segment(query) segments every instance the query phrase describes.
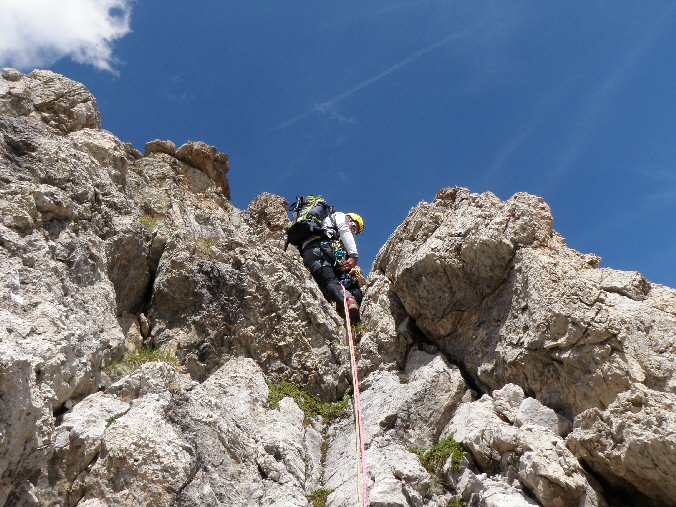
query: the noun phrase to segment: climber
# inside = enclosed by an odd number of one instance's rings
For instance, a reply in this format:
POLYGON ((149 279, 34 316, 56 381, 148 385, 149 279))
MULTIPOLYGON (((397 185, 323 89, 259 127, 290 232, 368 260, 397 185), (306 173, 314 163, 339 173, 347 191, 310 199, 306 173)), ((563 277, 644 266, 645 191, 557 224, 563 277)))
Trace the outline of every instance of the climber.
POLYGON ((362 292, 359 287, 357 266, 358 258, 358 253, 354 237, 362 232, 364 225, 362 217, 355 213, 334 212, 325 218, 323 224, 328 234, 308 238, 301 246, 301 252, 304 264, 311 272, 327 300, 335 302, 339 313, 344 316, 343 292, 341 286, 341 282, 348 292, 347 305, 351 320, 356 323, 360 321, 359 309, 362 298, 362 292), (330 236, 337 238, 331 241, 330 236))
POLYGON ((298 247, 304 263, 319 286, 326 299, 331 302, 335 302, 337 311, 344 317, 344 309, 342 284, 348 293, 347 304, 351 320, 356 323, 360 321, 359 309, 363 295, 359 285, 364 282, 362 270, 357 266, 358 253, 354 237, 363 231, 364 222, 361 216, 353 212, 348 213, 336 212, 319 196, 308 196, 307 200, 300 198, 289 209, 297 211, 296 222, 288 231, 290 242, 298 247), (300 234, 301 240, 293 236, 294 228, 302 220, 318 222, 316 227, 311 225, 310 231, 300 234))

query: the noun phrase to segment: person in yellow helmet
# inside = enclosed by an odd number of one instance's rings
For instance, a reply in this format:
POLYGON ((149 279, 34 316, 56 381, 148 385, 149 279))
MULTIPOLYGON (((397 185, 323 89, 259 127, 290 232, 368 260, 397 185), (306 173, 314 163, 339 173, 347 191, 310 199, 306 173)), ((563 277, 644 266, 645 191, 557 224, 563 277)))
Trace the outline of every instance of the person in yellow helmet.
POLYGON ((358 261, 358 253, 354 236, 358 235, 364 230, 364 219, 358 214, 353 212, 347 213, 331 211, 323 221, 322 226, 324 233, 311 236, 302 243, 299 248, 304 264, 308 269, 319 286, 326 299, 336 303, 336 307, 339 313, 343 314, 343 293, 341 282, 348 292, 347 304, 352 322, 360 322, 359 310, 362 297, 362 293, 358 283, 353 281, 355 271, 358 261))

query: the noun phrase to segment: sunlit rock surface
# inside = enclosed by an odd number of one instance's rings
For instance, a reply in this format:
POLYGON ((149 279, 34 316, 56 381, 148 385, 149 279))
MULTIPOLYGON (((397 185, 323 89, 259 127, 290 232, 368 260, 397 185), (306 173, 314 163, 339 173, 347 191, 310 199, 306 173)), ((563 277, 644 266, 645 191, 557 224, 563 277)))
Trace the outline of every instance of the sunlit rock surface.
MULTIPOLYGON (((131 505, 212 505, 307 506, 323 495, 330 506, 356 506, 357 484, 353 407, 331 422, 304 410, 289 396, 273 407, 267 382, 288 381, 327 403, 352 393, 345 327, 332 306, 326 302, 294 249, 283 250, 288 204, 282 197, 264 192, 243 211, 230 204, 228 154, 197 140, 178 147, 170 140, 150 140, 142 153, 103 129, 96 101, 84 86, 54 72, 3 70, 0 84, 0 505, 106 506, 131 505), (117 362, 144 350, 154 351, 168 362, 150 362, 119 376, 117 362)), ((463 188, 443 188, 432 202, 417 205, 380 251, 369 276, 358 339, 369 495, 372 506, 442 506, 461 500, 473 506, 676 506, 675 394, 676 290, 650 283, 640 273, 598 268, 599 257, 570 250, 554 229, 550 209, 542 199, 520 192, 504 202, 490 193, 474 194, 463 188), (450 435, 464 447, 457 468, 448 458, 433 472, 418 457, 450 435)))

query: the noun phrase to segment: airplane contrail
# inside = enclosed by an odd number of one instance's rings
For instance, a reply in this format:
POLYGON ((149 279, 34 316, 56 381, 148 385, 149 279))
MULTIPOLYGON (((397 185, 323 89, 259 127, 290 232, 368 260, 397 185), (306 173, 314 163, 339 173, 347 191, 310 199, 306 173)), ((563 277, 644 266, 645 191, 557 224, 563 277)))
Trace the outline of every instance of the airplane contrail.
POLYGON ((322 113, 326 112, 336 103, 373 84, 379 81, 428 53, 444 46, 451 42, 460 38, 480 27, 484 23, 480 23, 462 31, 455 33, 432 45, 417 51, 399 62, 394 64, 385 70, 376 75, 361 82, 353 87, 331 99, 325 102, 314 105, 311 109, 276 126, 274 130, 279 131, 317 112, 322 113))

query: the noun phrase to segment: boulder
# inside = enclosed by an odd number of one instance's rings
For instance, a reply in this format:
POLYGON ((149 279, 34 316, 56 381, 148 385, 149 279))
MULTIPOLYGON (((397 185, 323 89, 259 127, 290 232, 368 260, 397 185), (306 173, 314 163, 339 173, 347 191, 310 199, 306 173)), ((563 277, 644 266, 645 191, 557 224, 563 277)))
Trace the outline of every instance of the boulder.
POLYGON ((148 156, 154 153, 163 153, 173 157, 176 153, 176 144, 169 140, 161 140, 157 139, 146 143, 144 153, 145 156, 148 156))
MULTIPOLYGON (((438 499, 442 492, 433 490, 434 480, 413 451, 413 447, 428 448, 437 442, 446 424, 460 402, 467 388, 458 369, 448 364, 443 358, 420 351, 410 351, 405 372, 381 371, 373 373, 363 381, 367 388, 362 392, 363 416, 370 505, 390 505, 395 506, 422 505, 424 501, 438 499)), ((329 443, 324 472, 325 487, 333 492, 328 496, 329 505, 344 506, 357 504, 354 445, 355 435, 353 418, 345 418, 329 427, 329 443)))
MULTIPOLYGON (((513 383, 539 402, 517 408, 507 399, 500 402, 503 415, 518 424, 545 425, 565 436, 573 420, 590 410, 603 412, 624 394, 644 387, 671 401, 676 391, 674 371, 676 344, 676 291, 650 283, 638 273, 598 268, 598 256, 581 254, 567 247, 562 237, 553 230, 550 209, 540 198, 520 193, 503 202, 491 193, 473 194, 466 189, 452 188, 441 190, 433 202, 417 205, 375 258, 373 278, 384 276, 406 316, 397 311, 390 312, 395 323, 411 318, 420 332, 418 339, 433 344, 464 369, 478 389, 487 393, 513 383)), ((650 456, 637 456, 636 474, 624 474, 629 487, 659 501, 665 494, 647 471, 654 466, 650 456)), ((585 461, 606 480, 613 482, 613 476, 603 464, 602 454, 585 453, 585 461)), ((665 446, 668 435, 656 428, 649 430, 665 446)), ((622 439, 618 426, 609 425, 614 439, 622 439)), ((390 326, 389 340, 398 339, 390 326)))
POLYGON ((45 70, 35 70, 27 76, 14 69, 3 69, 0 87, 0 114, 11 116, 25 116, 39 124, 45 125, 57 133, 65 134, 87 128, 99 129, 101 125, 101 116, 94 97, 83 85, 51 71, 45 70))
POLYGON ((201 171, 213 181, 222 191, 224 196, 230 200, 230 187, 227 179, 228 165, 228 155, 224 153, 220 153, 217 148, 200 141, 195 142, 189 141, 178 148, 175 153, 175 157, 188 165, 201 171))
POLYGON ((573 431, 566 440, 567 444, 579 458, 610 483, 620 490, 627 490, 629 484, 647 496, 656 500, 656 505, 675 505, 676 489, 671 473, 676 469, 676 397, 672 394, 651 390, 637 383, 628 391, 620 394, 614 402, 605 410, 597 408, 587 410, 576 417, 573 431))
POLYGON ((407 356, 412 345, 419 337, 420 333, 415 324, 414 320, 408 316, 401 302, 391 288, 392 284, 389 279, 380 273, 372 271, 367 280, 366 296, 361 307, 361 311, 363 335, 359 337, 360 345, 359 368, 364 376, 369 373, 378 370, 404 370, 407 356))
POLYGON ((285 232, 290 224, 288 217, 288 204, 287 200, 280 196, 265 192, 257 197, 249 204, 247 210, 252 226, 267 239, 275 239, 279 241, 285 241, 286 236, 285 232))
MULTIPOLYGON (((524 491, 531 492, 544 507, 562 507, 572 505, 607 506, 601 488, 594 479, 589 477, 557 432, 559 428, 535 423, 517 426, 504 421, 500 416, 503 409, 488 395, 484 395, 478 401, 461 404, 444 431, 444 435, 453 434, 455 439, 468 449, 480 469, 495 481, 506 481, 524 491)), ((465 490, 463 498, 469 497, 465 490)))
POLYGON ((150 363, 101 392, 88 397, 66 416, 57 430, 55 450, 47 471, 43 473, 37 493, 41 503, 62 503, 66 505, 201 505, 205 504, 244 505, 249 504, 307 506, 306 496, 317 488, 321 466, 321 423, 317 420, 308 422, 294 401, 286 397, 275 410, 267 401, 268 389, 261 370, 249 359, 235 359, 226 364, 200 386, 164 363, 150 363))
POLYGON ((489 477, 485 474, 476 474, 469 469, 465 469, 458 483, 457 487, 462 498, 466 500, 470 505, 477 505, 481 507, 523 507, 536 506, 540 505, 532 499, 520 488, 516 485, 509 484, 508 482, 489 477))

